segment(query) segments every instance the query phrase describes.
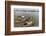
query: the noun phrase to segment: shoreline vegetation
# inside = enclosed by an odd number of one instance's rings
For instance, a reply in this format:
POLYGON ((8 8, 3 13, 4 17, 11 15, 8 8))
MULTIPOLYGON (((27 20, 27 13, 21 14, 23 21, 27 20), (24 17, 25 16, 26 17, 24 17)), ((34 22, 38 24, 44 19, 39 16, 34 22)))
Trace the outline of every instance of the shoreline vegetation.
POLYGON ((20 8, 18 9, 14 9, 14 11, 21 12, 39 12, 39 10, 37 9, 24 9, 20 8))

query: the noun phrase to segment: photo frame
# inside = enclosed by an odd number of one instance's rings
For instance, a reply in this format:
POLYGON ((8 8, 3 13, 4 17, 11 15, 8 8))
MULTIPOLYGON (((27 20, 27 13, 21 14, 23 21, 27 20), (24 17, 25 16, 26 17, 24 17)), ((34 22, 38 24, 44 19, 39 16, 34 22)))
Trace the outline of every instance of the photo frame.
POLYGON ((45 31, 45 4, 43 3, 30 2, 24 2, 20 1, 22 2, 18 1, 5 1, 5 34, 8 35, 12 35, 25 34, 31 34, 40 33, 44 33, 45 31))

